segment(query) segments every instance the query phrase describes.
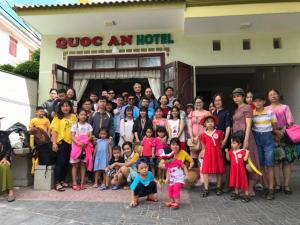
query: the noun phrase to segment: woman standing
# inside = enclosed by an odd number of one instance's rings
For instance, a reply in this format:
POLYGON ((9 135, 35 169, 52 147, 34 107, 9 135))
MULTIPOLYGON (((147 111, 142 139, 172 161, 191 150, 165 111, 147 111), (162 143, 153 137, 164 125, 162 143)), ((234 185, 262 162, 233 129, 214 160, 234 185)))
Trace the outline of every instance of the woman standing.
POLYGON ((284 194, 292 194, 292 191, 290 187, 290 180, 292 169, 292 163, 296 158, 295 149, 295 145, 288 142, 285 137, 286 129, 290 126, 294 124, 294 120, 291 112, 289 106, 280 103, 280 94, 276 89, 271 89, 268 93, 268 98, 271 104, 267 109, 271 110, 276 114, 278 130, 274 130, 276 143, 275 156, 276 163, 274 168, 275 180, 275 192, 281 191, 280 180, 280 166, 282 166, 284 179, 284 194))
POLYGON ((175 106, 173 106, 171 110, 170 120, 169 118, 168 121, 168 127, 167 125, 168 130, 169 138, 179 138, 180 142, 180 145, 181 149, 186 150, 185 138, 184 129, 185 124, 184 123, 180 116, 180 110, 175 106))
POLYGON ((119 146, 122 146, 124 142, 133 142, 133 133, 132 133, 134 121, 133 116, 133 107, 129 106, 125 109, 124 114, 124 119, 121 119, 120 124, 120 135, 119 146))
POLYGON ((73 110, 76 115, 77 111, 77 101, 76 92, 74 88, 68 88, 66 94, 66 98, 71 102, 73 106, 73 110))
POLYGON ((52 122, 50 127, 52 132, 52 138, 53 144, 52 148, 54 152, 57 152, 55 170, 54 169, 55 179, 55 185, 56 183, 55 189, 58 191, 65 191, 65 188, 69 186, 65 181, 69 165, 70 156, 72 139, 71 132, 71 128, 77 121, 76 115, 73 112, 72 103, 68 100, 62 100, 58 106, 58 111, 52 122))
MULTIPOLYGON (((243 149, 246 149, 250 151, 250 157, 253 162, 258 169, 260 168, 258 154, 256 144, 251 130, 253 113, 250 105, 246 104, 245 101, 245 94, 244 90, 240 88, 236 88, 232 93, 233 96, 233 100, 237 106, 233 116, 233 132, 242 131, 245 133, 245 136, 243 144, 243 149)), ((249 195, 251 196, 255 196, 255 193, 253 188, 254 186, 254 182, 259 180, 259 176, 256 174, 252 173, 249 177, 249 195)))
POLYGON ((168 114, 170 110, 170 108, 168 106, 169 100, 167 96, 165 95, 163 95, 159 97, 158 101, 160 105, 161 110, 162 108, 163 115, 162 113, 163 118, 167 118, 168 114))
MULTIPOLYGON (((194 144, 197 145, 200 140, 200 136, 205 130, 205 128, 200 123, 203 118, 211 114, 210 112, 204 109, 204 100, 202 96, 197 96, 194 100, 194 108, 195 110, 190 113, 188 117, 188 124, 189 122, 188 128, 190 136, 194 144)), ((199 152, 192 151, 191 154, 192 158, 197 162, 199 152)), ((199 151, 200 149, 201 143, 199 146, 199 151)))
POLYGON ((150 119, 148 117, 147 108, 145 107, 141 107, 139 114, 139 116, 134 122, 133 129, 132 131, 134 135, 135 141, 137 143, 141 143, 143 139, 146 134, 146 132, 147 128, 152 127, 152 123, 150 119))

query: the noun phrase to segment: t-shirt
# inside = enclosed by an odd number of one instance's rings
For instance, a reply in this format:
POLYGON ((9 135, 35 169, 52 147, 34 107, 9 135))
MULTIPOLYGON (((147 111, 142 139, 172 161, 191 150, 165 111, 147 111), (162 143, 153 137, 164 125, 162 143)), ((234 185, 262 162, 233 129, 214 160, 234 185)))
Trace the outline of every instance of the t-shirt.
POLYGON ((72 142, 71 129, 74 123, 75 124, 77 121, 77 119, 75 114, 71 114, 70 118, 65 118, 59 119, 56 115, 54 118, 51 123, 50 128, 57 133, 57 138, 56 142, 58 143, 63 140, 69 144, 73 143, 72 142))
POLYGON ((194 162, 193 161, 192 157, 185 151, 184 150, 180 150, 178 154, 176 159, 179 160, 181 160, 184 164, 186 160, 188 162, 190 163, 194 162))
POLYGON ((160 156, 162 150, 166 147, 168 147, 168 144, 167 143, 162 141, 159 137, 155 137, 154 140, 155 152, 155 156, 158 157, 160 156))
POLYGON ((125 162, 123 157, 121 157, 117 160, 116 161, 113 157, 109 162, 109 165, 113 165, 112 164, 117 162, 118 163, 124 163, 125 162))
POLYGON ((278 123, 277 122, 277 121, 275 113, 272 111, 267 109, 263 109, 262 113, 255 110, 253 112, 253 117, 252 119, 253 123, 252 130, 256 132, 272 132, 273 128, 272 124, 278 123))
POLYGON ((79 123, 76 123, 72 126, 71 131, 71 132, 75 132, 77 136, 82 135, 87 135, 91 134, 93 130, 92 126, 88 123, 86 122, 83 124, 82 124, 78 122, 79 123))
POLYGON ((41 118, 37 117, 35 118, 34 118, 30 121, 29 128, 30 129, 34 127, 43 129, 45 132, 49 132, 48 131, 50 127, 50 122, 48 118, 45 117, 41 118))
MULTIPOLYGON (((133 150, 131 154, 128 158, 125 154, 124 157, 125 162, 129 162, 136 163, 139 158, 139 154, 134 152, 133 150)), ((135 164, 134 164, 130 167, 135 168, 135 164)))
POLYGON ((154 144, 154 139, 153 137, 147 138, 149 137, 144 137, 142 144, 143 146, 143 156, 150 157, 152 156, 152 149, 155 145, 154 144))
POLYGON ((180 183, 184 184, 185 183, 184 181, 185 177, 184 172, 182 166, 183 168, 183 162, 180 160, 175 160, 169 163, 166 163, 166 167, 167 171, 169 174, 169 185, 175 185, 176 183, 180 183))
POLYGON ((148 171, 147 177, 144 179, 139 175, 141 174, 137 174, 135 178, 130 187, 130 189, 134 191, 138 184, 141 183, 142 183, 142 185, 146 187, 147 186, 153 181, 154 181, 154 177, 152 173, 153 172, 148 171))

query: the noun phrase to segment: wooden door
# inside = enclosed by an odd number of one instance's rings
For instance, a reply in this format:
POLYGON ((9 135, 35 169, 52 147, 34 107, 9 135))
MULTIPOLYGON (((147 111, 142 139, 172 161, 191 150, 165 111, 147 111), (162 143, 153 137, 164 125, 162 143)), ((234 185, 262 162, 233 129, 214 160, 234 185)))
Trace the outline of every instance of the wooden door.
POLYGON ((73 71, 69 69, 57 64, 53 64, 52 69, 52 87, 58 89, 66 89, 70 87, 72 87, 72 79, 73 71))
POLYGON ((194 97, 193 73, 193 66, 184 63, 179 61, 176 61, 165 65, 164 69, 163 84, 163 89, 164 91, 166 87, 170 86, 174 88, 174 95, 178 97, 177 98, 181 100, 183 106, 184 105, 185 105, 192 102, 194 97))

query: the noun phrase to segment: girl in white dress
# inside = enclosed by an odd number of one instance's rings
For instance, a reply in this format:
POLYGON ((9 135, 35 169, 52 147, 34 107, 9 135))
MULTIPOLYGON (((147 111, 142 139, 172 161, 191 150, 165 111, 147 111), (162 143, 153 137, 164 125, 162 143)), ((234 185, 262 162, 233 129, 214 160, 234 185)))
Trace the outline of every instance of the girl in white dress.
POLYGON ((131 142, 132 144, 133 140, 133 136, 134 138, 132 131, 134 122, 133 117, 133 108, 130 106, 128 106, 125 110, 124 115, 124 119, 121 119, 120 124, 120 137, 119 146, 122 147, 123 143, 127 141, 131 142))

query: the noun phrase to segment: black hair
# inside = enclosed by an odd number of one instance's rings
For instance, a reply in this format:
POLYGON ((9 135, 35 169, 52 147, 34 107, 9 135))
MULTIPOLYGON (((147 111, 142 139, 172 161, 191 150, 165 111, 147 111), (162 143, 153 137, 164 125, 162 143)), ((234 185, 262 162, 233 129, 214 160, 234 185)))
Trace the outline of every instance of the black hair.
POLYGON ((145 134, 149 128, 152 132, 151 138, 152 137, 156 136, 154 134, 154 130, 152 126, 148 126, 147 125, 146 130, 145 134))
POLYGON ((174 105, 175 102, 179 102, 177 103, 181 104, 181 101, 178 99, 174 99, 172 103, 174 105))
POLYGON ((69 105, 70 109, 70 112, 68 113, 73 113, 73 106, 71 102, 69 100, 65 99, 63 100, 62 100, 59 102, 57 116, 60 120, 63 119, 64 115, 64 114, 61 109, 64 104, 65 104, 69 105))
POLYGON ((85 110, 83 108, 79 109, 79 111, 77 113, 78 115, 83 111, 87 114, 86 110, 85 110))
POLYGON ((90 102, 92 105, 93 103, 91 99, 85 99, 82 101, 82 105, 86 102, 90 102))
POLYGON ((101 100, 107 102, 108 101, 106 96, 99 96, 98 101, 99 102, 101 100))
POLYGON ((270 89, 267 93, 268 96, 270 92, 273 91, 278 95, 280 96, 280 92, 276 89, 270 89))
POLYGON ((150 99, 148 97, 144 96, 143 96, 140 101, 142 102, 144 100, 148 100, 150 103, 150 99))
POLYGON ((156 133, 165 133, 165 134, 168 138, 168 133, 165 127, 161 126, 157 126, 156 131, 156 133))
POLYGON ((159 110, 163 111, 164 110, 160 107, 158 107, 155 109, 155 113, 156 112, 159 110))
POLYGON ((257 100, 255 99, 259 99, 265 101, 266 101, 266 99, 264 95, 259 93, 257 95, 256 93, 253 97, 253 101, 257 100))
POLYGON ((196 96, 194 99, 194 105, 196 101, 198 99, 199 99, 204 102, 204 100, 203 96, 196 96))
POLYGON ((124 146, 129 145, 132 150, 132 143, 128 141, 127 141, 122 144, 122 148, 124 151, 124 146))
POLYGON ((40 106, 37 106, 36 109, 36 111, 40 110, 44 110, 44 107, 40 106))
POLYGON ((179 138, 175 137, 170 140, 170 145, 175 144, 179 146, 180 147, 181 146, 179 138))
POLYGON ((170 111, 170 119, 174 119, 173 118, 172 112, 174 108, 175 109, 178 111, 178 119, 182 119, 180 117, 180 109, 178 107, 174 106, 173 106, 170 111))
POLYGON ((138 166, 142 163, 144 163, 148 166, 149 164, 149 160, 146 158, 142 157, 138 159, 136 163, 136 167, 138 170, 138 166))
POLYGON ((121 147, 119 145, 115 145, 112 149, 113 151, 116 150, 121 152, 121 147))
POLYGON ((124 96, 123 96, 119 94, 117 95, 116 96, 116 100, 118 98, 122 98, 124 101, 124 96))
POLYGON ((101 128, 99 131, 99 138, 100 136, 100 132, 105 131, 107 135, 106 137, 108 137, 109 133, 108 135, 108 130, 104 128, 101 128))
POLYGON ((218 97, 218 95, 221 99, 223 109, 225 105, 225 98, 223 93, 219 92, 217 93, 216 93, 213 95, 212 100, 213 106, 215 106, 215 102, 214 104, 216 97, 218 97))
POLYGON ((112 104, 114 103, 112 101, 108 100, 107 99, 107 104, 113 105, 112 104))
POLYGON ((167 99, 167 104, 169 104, 169 99, 167 95, 161 95, 158 99, 159 104, 161 99, 161 98, 165 96, 167 99))
POLYGON ((165 88, 165 93, 168 89, 172 89, 170 90, 174 91, 174 88, 170 86, 169 86, 165 88))
POLYGON ((66 95, 66 89, 58 89, 57 92, 58 94, 65 93, 66 95))
POLYGON ((57 89, 53 88, 51 88, 49 92, 49 94, 53 91, 55 91, 57 93, 58 92, 57 89))
POLYGON ((238 131, 234 133, 233 132, 231 139, 233 139, 231 140, 240 144, 243 144, 245 134, 244 131, 238 131))
POLYGON ((74 96, 69 100, 73 100, 76 101, 77 100, 76 93, 75 89, 70 87, 71 88, 68 88, 66 92, 69 90, 72 90, 74 94, 74 96))
POLYGON ((98 95, 96 91, 92 91, 91 90, 90 95, 96 95, 98 98, 98 95))

